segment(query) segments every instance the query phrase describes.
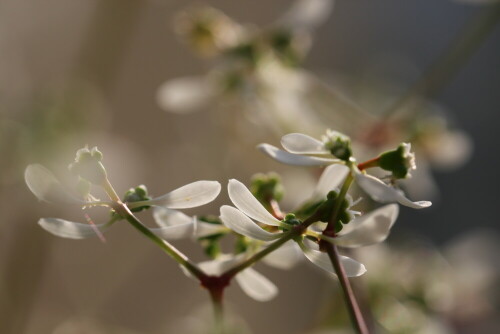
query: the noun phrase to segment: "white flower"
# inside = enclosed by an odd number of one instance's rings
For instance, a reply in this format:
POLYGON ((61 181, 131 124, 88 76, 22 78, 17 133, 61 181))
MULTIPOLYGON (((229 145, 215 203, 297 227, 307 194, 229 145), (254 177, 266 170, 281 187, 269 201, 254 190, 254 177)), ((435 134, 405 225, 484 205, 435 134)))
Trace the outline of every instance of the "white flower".
MULTIPOLYGON (((246 236, 250 238, 269 242, 279 238, 283 235, 279 230, 274 232, 266 231, 251 219, 253 219, 262 224, 270 226, 273 228, 279 227, 284 230, 290 230, 292 226, 273 217, 260 203, 242 183, 234 179, 229 181, 228 190, 230 198, 237 209, 230 206, 221 206, 221 221, 228 227, 238 233, 246 236)), ((305 255, 310 261, 331 273, 335 273, 327 254, 311 249, 304 245, 300 245, 305 255)), ((362 275, 366 271, 363 265, 347 257, 342 257, 341 260, 345 267, 347 275, 351 277, 362 275)), ((281 255, 282 259, 286 259, 286 253, 281 255)), ((353 239, 356 240, 356 234, 353 234, 353 239)), ((350 239, 347 235, 344 239, 350 239)), ((318 233, 310 231, 315 235, 318 233)), ((348 242, 342 241, 347 244, 348 242)))
MULTIPOLYGON (((113 203, 109 201, 83 200, 73 195, 64 188, 51 172, 41 165, 37 164, 33 164, 28 166, 25 171, 25 181, 29 188, 38 199, 47 202, 55 204, 74 205, 78 205, 84 208, 95 206, 103 206, 112 207, 113 203)), ((214 200, 220 192, 221 187, 219 182, 215 181, 197 181, 176 189, 162 196, 144 201, 125 203, 129 209, 138 208, 144 206, 158 206, 171 209, 180 209, 197 207, 208 203, 214 200)), ((76 239, 80 239, 96 235, 96 228, 102 232, 118 219, 116 218, 105 224, 85 224, 67 221, 62 219, 54 218, 41 218, 38 223, 46 230, 55 235, 66 238, 76 239)), ((165 234, 160 229, 156 229, 156 231, 165 234)), ((163 227, 164 230, 169 230, 169 227, 163 227)), ((174 233, 181 233, 179 230, 174 233)))
MULTIPOLYGON (((281 150, 269 144, 259 144, 257 148, 267 155, 281 163, 298 166, 322 166, 343 163, 338 159, 334 159, 327 147, 329 140, 330 142, 332 132, 328 132, 329 135, 325 136, 323 141, 318 140, 307 135, 299 133, 293 133, 282 136, 281 143, 286 151, 281 150)), ((402 191, 386 184, 376 177, 366 174, 354 166, 350 170, 354 175, 356 182, 373 200, 384 203, 398 202, 400 204, 413 208, 424 208, 429 207, 432 203, 428 201, 421 201, 413 202, 406 197, 402 191)), ((412 161, 411 156, 408 155, 409 164, 412 161)), ((410 149, 407 144, 404 149, 410 149)))

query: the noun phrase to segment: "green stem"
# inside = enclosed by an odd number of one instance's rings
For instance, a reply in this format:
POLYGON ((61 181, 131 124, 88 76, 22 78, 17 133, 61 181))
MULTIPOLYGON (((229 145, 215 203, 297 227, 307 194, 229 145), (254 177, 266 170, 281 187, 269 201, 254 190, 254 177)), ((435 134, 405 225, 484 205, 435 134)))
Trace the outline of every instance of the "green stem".
POLYGON ((114 204, 113 208, 119 215, 123 217, 134 227, 140 232, 156 244, 167 254, 171 257, 182 266, 190 273, 199 280, 202 281, 207 275, 194 264, 182 253, 173 246, 164 240, 159 237, 139 221, 133 214, 126 205, 120 202, 114 204))
POLYGON ((209 290, 211 298, 214 314, 214 327, 213 334, 224 334, 224 328, 223 305, 223 296, 224 288, 220 289, 211 289, 209 290))
POLYGON ((340 208, 351 185, 354 179, 351 172, 349 173, 345 180, 337 199, 333 208, 331 217, 325 230, 323 234, 333 234, 328 236, 334 236, 336 223, 338 219, 338 216, 340 212, 340 208))

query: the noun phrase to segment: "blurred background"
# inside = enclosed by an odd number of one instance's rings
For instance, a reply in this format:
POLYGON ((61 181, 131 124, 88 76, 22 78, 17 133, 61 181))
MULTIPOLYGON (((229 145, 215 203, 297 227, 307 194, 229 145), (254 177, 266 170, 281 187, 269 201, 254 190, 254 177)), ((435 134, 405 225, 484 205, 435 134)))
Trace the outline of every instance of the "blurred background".
MULTIPOLYGON (((175 112, 171 96, 158 88, 180 77, 206 76, 211 79, 224 72, 225 57, 204 57, 193 51, 176 14, 196 3, 161 0, 105 0, 69 1, 0 0, 0 209, 0 333, 195 333, 196 329, 183 329, 184 318, 203 319, 207 293, 182 274, 177 265, 125 224, 117 224, 101 243, 98 239, 75 241, 53 237, 35 224, 40 217, 60 217, 81 222, 85 219, 81 210, 39 203, 26 187, 22 176, 29 163, 42 163, 64 180, 70 180, 66 167, 79 147, 97 145, 102 152, 111 181, 120 194, 137 185, 146 184, 151 194, 159 195, 197 179, 219 180, 225 186, 230 177, 248 183, 253 173, 279 171, 288 190, 284 203, 285 210, 304 197, 300 191, 314 182, 313 176, 298 168, 281 166, 254 149, 260 141, 279 146, 280 135, 310 125, 305 119, 313 116, 318 126, 303 131, 318 137, 328 128, 344 131, 354 138, 378 143, 363 146, 367 150, 385 145, 361 136, 384 124, 384 112, 404 115, 387 124, 387 133, 403 128, 448 130, 453 134, 440 144, 452 153, 450 158, 432 145, 443 137, 429 136, 418 142, 417 163, 423 174, 407 190, 413 200, 430 199, 435 203, 430 210, 414 211, 404 208, 389 240, 390 249, 371 250, 365 279, 398 303, 379 298, 378 308, 395 311, 375 316, 387 333, 496 333, 499 329, 497 310, 498 246, 498 220, 495 208, 498 197, 500 159, 496 154, 500 77, 500 48, 499 5, 491 1, 460 1, 336 0, 332 11, 326 9, 314 25, 296 33, 302 38, 300 61, 286 68, 282 81, 249 75, 253 85, 276 85, 272 99, 258 99, 249 94, 211 94, 208 104, 196 103, 199 113, 175 112), (297 112, 296 129, 288 125, 268 129, 266 124, 289 113, 297 112), (431 278, 447 284, 412 290, 431 278), (290 83, 298 72, 299 93, 290 83), (432 304, 431 298, 448 302, 432 304), (302 115, 301 106, 311 114, 302 115), (258 119, 250 114, 258 109, 258 119)), ((303 264, 287 272, 258 266, 280 288, 279 297, 264 305, 248 298, 236 286, 228 289, 228 309, 242 318, 241 333, 312 333, 318 329, 330 333, 348 333, 348 322, 328 316, 345 312, 332 280, 303 264)), ((202 3, 218 9, 252 34, 282 23, 301 25, 300 19, 281 20, 294 1, 277 0, 262 2, 221 0, 202 3)), ((187 212, 191 214, 218 214, 218 206, 229 203, 225 191, 213 204, 187 212)), ((175 243, 198 262, 204 259, 203 251, 191 241, 175 243)), ((106 212, 92 211, 92 220, 104 219, 106 212)), ((188 91, 186 98, 179 101, 200 101, 188 91)))

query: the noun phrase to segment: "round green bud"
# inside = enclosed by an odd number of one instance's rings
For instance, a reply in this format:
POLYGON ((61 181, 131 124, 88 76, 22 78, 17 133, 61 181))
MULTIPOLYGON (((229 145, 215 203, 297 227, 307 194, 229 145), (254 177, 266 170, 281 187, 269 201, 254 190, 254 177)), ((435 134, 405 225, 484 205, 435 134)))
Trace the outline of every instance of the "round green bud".
POLYGON ((401 143, 395 150, 389 151, 381 154, 378 159, 379 163, 379 167, 383 169, 391 172, 394 178, 399 179, 406 178, 410 176, 410 171, 416 169, 415 159, 415 155, 411 151, 411 144, 407 143, 401 143))
POLYGON ((351 141, 349 137, 338 132, 334 131, 328 130, 326 134, 322 137, 325 149, 329 150, 333 156, 337 157, 337 158, 348 162, 352 155, 351 141))

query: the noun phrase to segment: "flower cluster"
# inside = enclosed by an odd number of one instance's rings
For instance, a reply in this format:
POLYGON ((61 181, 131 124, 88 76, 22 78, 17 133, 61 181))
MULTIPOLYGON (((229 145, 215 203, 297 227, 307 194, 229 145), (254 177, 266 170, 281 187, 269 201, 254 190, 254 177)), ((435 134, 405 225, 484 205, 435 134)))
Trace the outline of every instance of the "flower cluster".
MULTIPOLYGON (((56 218, 41 218, 39 224, 50 233, 64 238, 79 239, 101 234, 117 221, 128 220, 140 231, 155 242, 159 240, 166 252, 177 260, 188 275, 200 280, 210 290, 213 276, 221 281, 234 278, 248 295, 259 301, 271 300, 279 290, 271 281, 250 267, 261 259, 267 264, 280 269, 289 269, 305 258, 331 275, 340 274, 322 247, 325 242, 339 247, 350 248, 365 246, 385 241, 398 215, 398 205, 388 204, 365 214, 352 209, 358 202, 353 201, 347 190, 353 178, 374 199, 383 202, 396 202, 416 208, 428 207, 430 202, 410 202, 400 191, 372 176, 365 174, 364 169, 376 166, 399 174, 401 165, 410 170, 416 165, 408 144, 401 144, 396 150, 383 153, 377 158, 365 163, 356 164, 350 146, 350 139, 342 134, 330 131, 321 141, 302 134, 290 134, 283 137, 282 142, 285 152, 267 144, 260 145, 260 149, 279 161, 296 165, 328 165, 324 170, 310 199, 297 209, 285 214, 277 206, 284 192, 277 175, 256 175, 250 191, 241 181, 230 179, 226 190, 233 205, 222 205, 219 217, 208 216, 190 217, 177 210, 200 206, 213 201, 219 194, 221 187, 217 181, 196 181, 158 197, 150 197, 146 187, 142 185, 129 189, 121 200, 112 187, 102 161, 104 156, 96 148, 79 150, 69 169, 78 177, 79 193, 72 193, 60 183, 50 171, 37 164, 28 166, 25 172, 25 179, 29 188, 39 199, 50 203, 80 206, 85 209, 101 205, 111 209, 110 220, 104 224, 78 223, 56 218), (191 263, 187 257, 173 248, 167 241, 190 238, 201 243, 210 260, 196 264, 191 263), (144 211, 153 207, 153 218, 159 227, 151 228, 145 227, 134 217, 134 212, 144 211), (234 252, 222 252, 219 243, 222 237, 232 235, 236 238, 234 252), (98 200, 91 194, 92 186, 102 187, 109 196, 109 201, 98 200)), ((338 256, 339 261, 347 277, 354 277, 366 273, 364 265, 346 256, 338 256)))

